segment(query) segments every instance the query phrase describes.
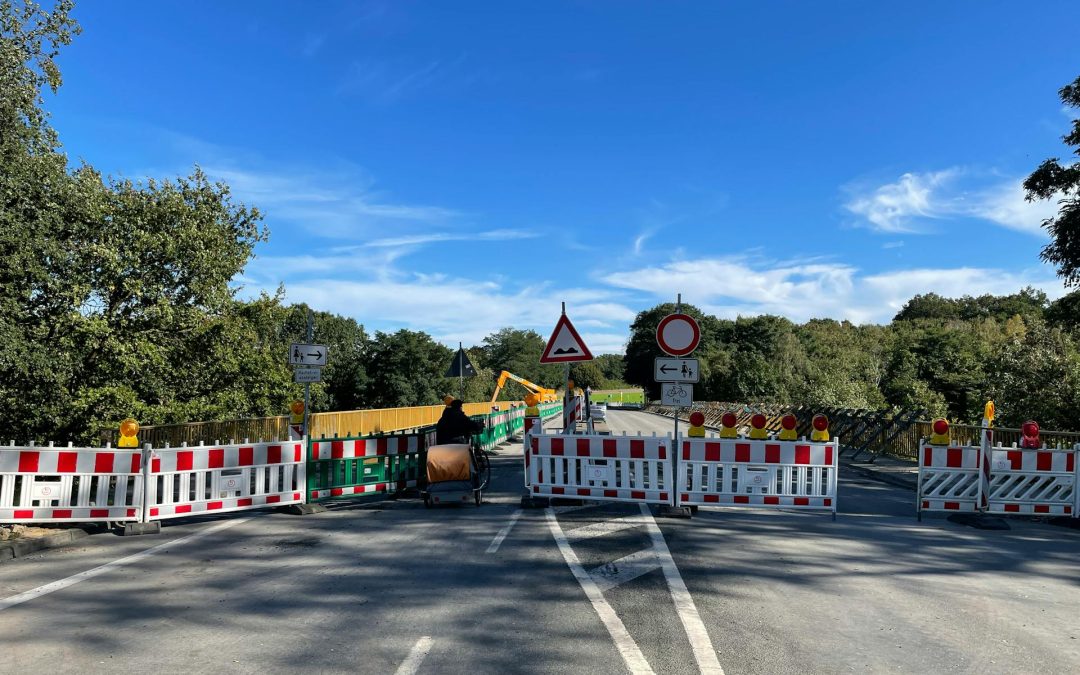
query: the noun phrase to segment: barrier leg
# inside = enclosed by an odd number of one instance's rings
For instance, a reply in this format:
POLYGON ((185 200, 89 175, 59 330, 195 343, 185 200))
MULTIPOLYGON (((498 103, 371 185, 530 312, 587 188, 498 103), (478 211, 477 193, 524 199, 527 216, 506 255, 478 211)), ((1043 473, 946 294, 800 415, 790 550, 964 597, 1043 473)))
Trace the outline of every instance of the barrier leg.
POLYGON ((138 522, 124 524, 123 535, 130 536, 160 533, 161 521, 150 521, 150 508, 156 494, 156 481, 152 481, 152 466, 153 452, 150 444, 144 444, 141 456, 141 500, 139 518, 138 522))

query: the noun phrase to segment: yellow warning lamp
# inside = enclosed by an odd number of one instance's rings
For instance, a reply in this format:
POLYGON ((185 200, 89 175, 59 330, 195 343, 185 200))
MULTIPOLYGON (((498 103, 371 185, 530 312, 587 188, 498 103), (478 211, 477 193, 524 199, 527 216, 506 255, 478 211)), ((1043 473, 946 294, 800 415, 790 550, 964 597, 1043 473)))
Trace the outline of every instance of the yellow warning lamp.
POLYGON ((290 410, 291 414, 290 421, 291 424, 302 424, 304 420, 305 405, 303 401, 299 400, 294 400, 290 405, 290 410))
POLYGON ((690 428, 687 433, 687 437, 705 437, 705 430, 704 426, 705 418, 704 414, 700 411, 694 411, 689 415, 690 428))
POLYGON ((751 429, 749 435, 750 439, 759 440, 768 439, 768 433, 766 429, 767 419, 763 414, 758 413, 751 417, 751 429))
POLYGON ((826 415, 820 414, 816 414, 812 421, 812 427, 811 440, 815 442, 827 442, 830 440, 829 435, 829 421, 826 415))
POLYGON ((736 415, 732 412, 725 412, 721 418, 721 430, 719 434, 721 438, 738 438, 737 424, 738 420, 736 415))
POLYGON ((950 441, 950 426, 948 422, 945 418, 937 418, 932 422, 931 429, 932 433, 928 442, 932 445, 949 445, 950 441))
POLYGON ((796 416, 792 414, 784 415, 781 421, 781 426, 782 428, 778 435, 778 440, 787 441, 792 441, 797 440, 797 420, 796 416))
POLYGON ((991 400, 985 404, 984 411, 984 426, 988 427, 992 427, 996 412, 994 402, 991 400))
POLYGON ((138 448, 138 440, 137 435, 141 427, 136 420, 129 417, 121 422, 120 427, 120 435, 118 443, 118 447, 125 448, 138 448))
POLYGON ((530 393, 525 396, 524 400, 527 406, 525 413, 526 416, 539 416, 539 410, 538 405, 540 398, 536 393, 530 393))

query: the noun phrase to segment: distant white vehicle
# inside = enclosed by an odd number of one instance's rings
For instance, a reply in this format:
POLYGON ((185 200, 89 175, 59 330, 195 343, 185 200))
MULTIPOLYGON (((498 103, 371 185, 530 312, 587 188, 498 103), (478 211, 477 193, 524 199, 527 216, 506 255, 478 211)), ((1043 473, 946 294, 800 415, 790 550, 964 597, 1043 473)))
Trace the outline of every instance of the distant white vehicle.
POLYGON ((606 403, 593 403, 590 407, 590 414, 593 419, 606 420, 606 415, 607 407, 606 403))

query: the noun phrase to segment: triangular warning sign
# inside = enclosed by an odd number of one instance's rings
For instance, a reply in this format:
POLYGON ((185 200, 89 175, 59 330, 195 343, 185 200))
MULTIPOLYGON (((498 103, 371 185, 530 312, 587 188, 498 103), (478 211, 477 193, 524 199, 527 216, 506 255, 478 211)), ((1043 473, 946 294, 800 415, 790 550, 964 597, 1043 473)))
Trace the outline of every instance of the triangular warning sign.
POLYGON ((590 360, 594 358, 567 316, 562 314, 550 338, 540 359, 540 363, 559 363, 590 360))
POLYGON ((459 348, 450 367, 445 376, 449 378, 454 377, 471 377, 476 376, 476 372, 467 355, 463 348, 459 348))

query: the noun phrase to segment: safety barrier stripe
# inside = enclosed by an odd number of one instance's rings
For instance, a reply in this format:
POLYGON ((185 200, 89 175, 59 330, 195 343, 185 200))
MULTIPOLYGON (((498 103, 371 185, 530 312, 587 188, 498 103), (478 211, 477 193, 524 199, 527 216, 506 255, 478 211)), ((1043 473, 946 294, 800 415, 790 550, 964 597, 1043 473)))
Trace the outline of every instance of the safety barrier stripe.
POLYGON ((408 436, 391 436, 363 439, 319 440, 312 443, 311 460, 345 459, 393 455, 416 454, 419 450, 419 435, 410 435, 408 436))
POLYGON ((921 503, 923 511, 948 511, 973 512, 977 511, 975 499, 967 500, 928 500, 924 499, 921 503))
POLYGON ((172 473, 283 464, 295 464, 303 461, 303 442, 286 442, 278 443, 238 444, 213 447, 205 446, 155 449, 151 465, 152 473, 172 473))
POLYGON ((1027 514, 1071 515, 1073 512, 1073 508, 1071 504, 1058 503, 1022 503, 1000 502, 991 499, 990 508, 990 512, 1006 514, 1010 513, 1027 514))
POLYGON ((348 496, 349 495, 382 492, 386 492, 395 488, 400 489, 407 487, 416 487, 418 483, 415 479, 406 481, 374 483, 370 484, 353 486, 347 486, 315 490, 310 491, 310 499, 315 500, 332 497, 348 496))
POLYGON ((103 474, 132 475, 139 474, 141 470, 141 451, 81 448, 47 449, 24 446, 0 446, 0 474, 103 474))
POLYGON ((981 449, 977 446, 951 447, 924 445, 921 466, 939 468, 953 468, 974 469, 978 467, 981 449))
POLYGON ((137 520, 139 509, 128 506, 103 508, 91 507, 43 507, 21 508, 0 508, 0 521, 6 522, 17 521, 52 522, 72 522, 101 520, 118 521, 128 521, 137 520))
POLYGON ((1045 450, 994 448, 992 452, 993 472, 1005 471, 1028 472, 1040 472, 1075 473, 1075 450, 1045 450))
POLYGON ((151 519, 161 519, 187 516, 200 513, 215 512, 224 512, 268 506, 280 506, 303 502, 303 493, 294 491, 285 493, 266 495, 255 495, 249 497, 196 501, 180 504, 150 507, 149 514, 151 519))
POLYGON ((579 436, 563 436, 551 434, 531 435, 531 454, 536 455, 575 457, 633 459, 664 460, 668 458, 667 447, 669 440, 665 437, 645 437, 579 436))
POLYGON ((810 497, 767 495, 714 494, 699 492, 682 492, 680 496, 680 505, 702 505, 761 506, 765 507, 774 506, 789 508, 832 508, 835 500, 829 497, 810 497))
POLYGON ((612 489, 604 488, 594 488, 570 486, 532 485, 533 494, 544 496, 563 496, 573 498, 590 498, 611 501, 627 501, 670 504, 669 492, 656 490, 612 489))
POLYGON ((791 441, 729 439, 703 439, 684 439, 682 443, 682 459, 686 461, 732 463, 832 466, 834 462, 835 445, 831 443, 791 441))

